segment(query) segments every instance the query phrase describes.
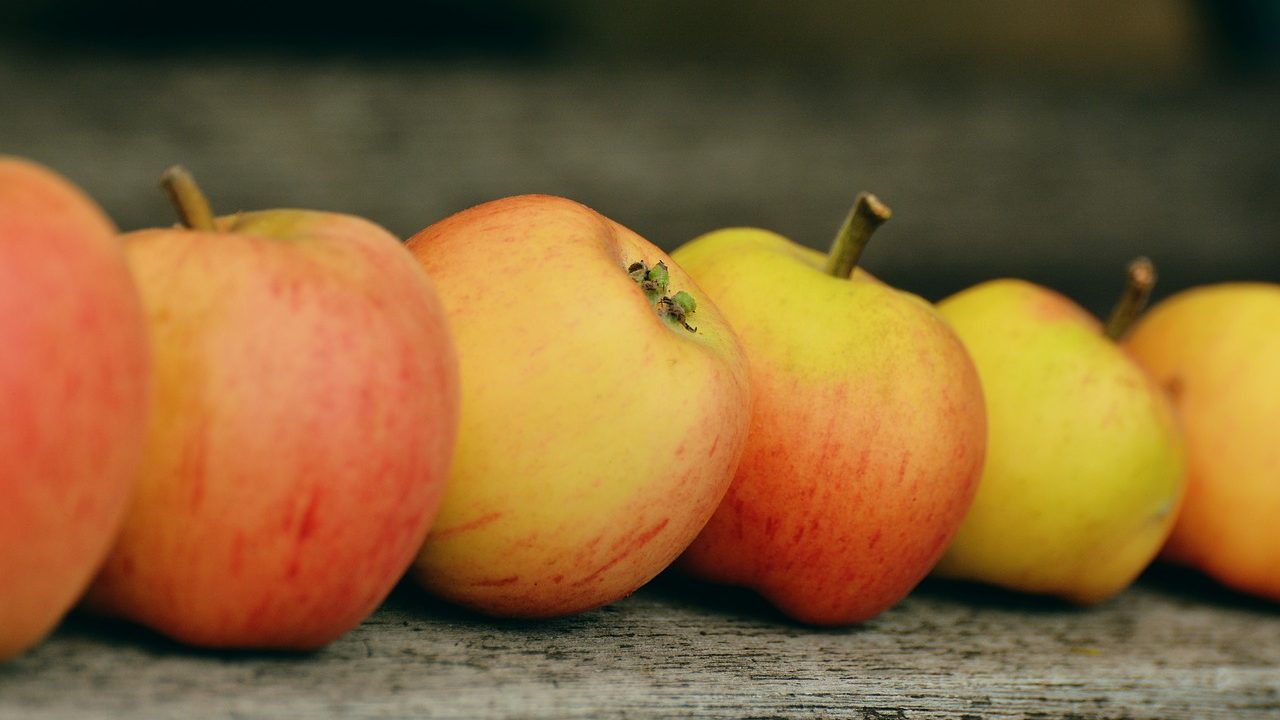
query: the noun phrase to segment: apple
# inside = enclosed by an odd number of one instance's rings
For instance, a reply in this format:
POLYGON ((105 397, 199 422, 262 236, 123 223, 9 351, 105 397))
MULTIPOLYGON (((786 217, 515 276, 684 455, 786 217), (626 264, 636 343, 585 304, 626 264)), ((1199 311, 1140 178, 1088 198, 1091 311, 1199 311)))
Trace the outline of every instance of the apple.
POLYGON ((457 426, 457 368, 447 326, 431 283, 397 239, 369 221, 346 215, 300 210, 249 212, 215 220, 189 175, 176 168, 165 174, 165 185, 177 202, 186 227, 144 230, 123 237, 129 263, 137 279, 150 326, 155 383, 143 466, 123 529, 87 600, 92 609, 136 621, 187 644, 215 647, 306 650, 324 646, 357 624, 381 602, 410 564, 438 507, 457 426))
POLYGON ((939 576, 989 583, 1017 591, 1058 596, 1080 604, 1099 602, 1125 589, 1152 560, 1172 528, 1185 480, 1184 448, 1173 412, 1160 388, 1113 342, 1144 303, 1155 276, 1150 263, 1141 259, 1131 265, 1128 286, 1105 331, 1098 320, 1062 295, 1026 281, 1007 279, 988 281, 943 300, 938 306, 968 347, 982 380, 988 412, 987 462, 973 507, 935 571, 939 576))
POLYGON ((815 625, 844 625, 866 620, 898 602, 925 576, 944 549, 968 508, 982 467, 985 438, 983 399, 976 371, 954 333, 927 302, 879 281, 855 266, 864 243, 891 212, 872 195, 861 195, 827 257, 760 228, 730 228, 703 235, 673 252, 673 258, 704 288, 738 333, 748 356, 756 399, 744 457, 722 505, 679 562, 684 572, 708 581, 753 588, 791 618, 815 625))
POLYGON ((0 156, 0 539, 0 661, 37 644, 80 597, 105 556, 124 513, 143 447, 146 424, 148 375, 146 328, 140 302, 111 221, 86 194, 52 171, 25 160, 0 156))
POLYGON ((411 572, 430 592, 483 614, 519 617, 556 617, 598 607, 626 596, 660 572, 687 546, 716 508, 738 462, 746 432, 750 398, 745 360, 734 334, 702 291, 660 250, 630 230, 569 199, 534 195, 492 201, 448 217, 413 236, 407 245, 436 282, 456 341, 461 371, 461 415, 458 447, 439 517, 411 572))
POLYGON ((1171 560, 1201 569, 1230 587, 1280 601, 1280 445, 1276 436, 1280 421, 1280 284, 1238 282, 1200 287, 1181 292, 1156 305, 1140 320, 1126 340, 1125 347, 1171 396, 1186 433, 1189 466, 1186 498, 1163 554, 1171 560))

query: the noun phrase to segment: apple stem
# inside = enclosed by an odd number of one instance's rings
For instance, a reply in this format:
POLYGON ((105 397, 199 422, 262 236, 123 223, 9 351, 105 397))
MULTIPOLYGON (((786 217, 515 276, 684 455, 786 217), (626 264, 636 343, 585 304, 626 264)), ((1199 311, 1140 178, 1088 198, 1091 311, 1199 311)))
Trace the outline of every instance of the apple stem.
POLYGON ((1127 280, 1123 293, 1111 313, 1105 325, 1105 335, 1113 340, 1118 340, 1124 335, 1145 307, 1155 283, 1157 275, 1153 264, 1147 257, 1139 257, 1129 263, 1127 271, 1127 280))
POLYGON ((216 230, 210 205, 191 173, 181 166, 175 165, 166 169, 161 178, 161 185, 168 195, 181 220, 182 224, 188 228, 201 231, 212 231, 216 230))
POLYGON ((877 228, 891 217, 891 210, 875 196, 869 193, 863 192, 858 195, 852 208, 836 236, 829 253, 825 270, 829 275, 839 278, 849 278, 857 265, 863 250, 870 238, 877 228))

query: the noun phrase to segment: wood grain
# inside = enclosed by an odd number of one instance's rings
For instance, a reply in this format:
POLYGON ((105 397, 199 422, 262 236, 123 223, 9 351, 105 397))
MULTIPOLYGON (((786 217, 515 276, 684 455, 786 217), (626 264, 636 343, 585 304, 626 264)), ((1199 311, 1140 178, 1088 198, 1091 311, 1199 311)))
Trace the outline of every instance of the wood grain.
POLYGON ((929 583, 891 611, 858 628, 819 631, 788 623, 752 595, 663 578, 621 603, 576 617, 542 623, 497 621, 466 615, 403 587, 361 627, 326 650, 306 655, 211 653, 186 649, 124 624, 75 618, 36 651, 0 668, 0 717, 39 720, 50 718, 290 717, 579 718, 700 717, 723 718, 1272 718, 1280 716, 1280 608, 1211 588, 1193 575, 1162 571, 1100 608, 1086 609, 951 584, 929 583))

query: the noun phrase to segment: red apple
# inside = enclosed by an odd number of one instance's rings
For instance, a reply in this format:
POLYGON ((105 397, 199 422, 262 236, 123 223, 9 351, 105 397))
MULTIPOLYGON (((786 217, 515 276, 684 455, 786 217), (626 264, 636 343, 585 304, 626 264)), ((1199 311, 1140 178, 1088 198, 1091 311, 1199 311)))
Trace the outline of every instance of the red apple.
POLYGON ((146 425, 148 368, 145 320, 112 223, 92 200, 66 180, 40 166, 14 158, 0 158, 0 660, 10 657, 40 641, 79 597, 103 559, 122 518, 141 454, 146 425))
POLYGON ((743 460, 721 506, 679 562, 684 571, 705 580, 754 588, 790 617, 816 625, 843 625, 868 619, 902 599, 932 568, 960 524, 973 497, 984 460, 986 424, 982 393, 974 366, 954 332, 927 302, 880 282, 854 266, 862 244, 890 212, 870 195, 863 195, 827 257, 763 229, 735 228, 708 233, 672 253, 725 313, 747 352, 756 399, 743 460))
POLYGON ((212 647, 307 649, 321 647, 351 629, 379 604, 408 567, 438 507, 457 429, 457 363, 439 302, 429 280, 396 238, 372 223, 353 216, 298 210, 247 212, 214 221, 186 173, 173 171, 166 178, 189 228, 151 229, 124 236, 128 260, 137 278, 150 324, 156 381, 144 464, 124 529, 90 595, 93 608, 135 620, 183 642, 212 647))

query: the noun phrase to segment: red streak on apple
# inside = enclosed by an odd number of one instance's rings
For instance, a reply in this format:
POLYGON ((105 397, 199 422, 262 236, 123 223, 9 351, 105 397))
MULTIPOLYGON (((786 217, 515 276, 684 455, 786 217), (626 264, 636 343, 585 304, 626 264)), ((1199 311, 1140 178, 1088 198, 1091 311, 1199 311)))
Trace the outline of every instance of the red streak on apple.
POLYGON ((516 583, 520 580, 518 574, 497 579, 487 579, 474 581, 473 584, 479 587, 501 587, 511 585, 516 583))
POLYGON ((298 539, 300 543, 306 541, 314 532, 316 528, 317 518, 317 507, 318 501, 323 491, 318 488, 311 493, 298 530, 298 539))
POLYGON ((583 578, 575 582, 574 585, 584 585, 590 583, 602 574, 621 562, 655 538, 669 523, 669 518, 664 518, 655 525, 634 538, 624 538, 616 542, 613 547, 616 548, 620 545, 625 544, 625 549, 607 562, 583 578))
POLYGON ((504 513, 498 512, 494 512, 482 516, 466 523, 448 528, 432 530, 429 537, 437 541, 449 538, 454 536, 481 528, 501 518, 504 513))

